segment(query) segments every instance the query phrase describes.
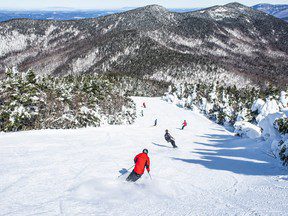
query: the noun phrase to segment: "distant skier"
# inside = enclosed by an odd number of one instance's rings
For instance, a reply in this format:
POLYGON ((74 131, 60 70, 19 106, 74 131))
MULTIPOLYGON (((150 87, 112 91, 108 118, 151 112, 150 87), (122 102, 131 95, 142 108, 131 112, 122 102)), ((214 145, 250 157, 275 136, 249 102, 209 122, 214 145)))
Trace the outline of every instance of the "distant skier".
POLYGON ((141 153, 134 157, 135 166, 133 170, 130 174, 126 179, 126 181, 133 182, 137 181, 143 174, 146 167, 147 172, 150 172, 150 159, 148 156, 148 151, 147 149, 143 149, 142 153, 141 153))
POLYGON ((182 124, 182 131, 187 125, 187 123, 185 119, 184 122, 182 124))
POLYGON ((144 114, 143 110, 141 110, 141 111, 141 115, 143 118, 144 114))
POLYGON ((166 141, 171 143, 173 147, 173 148, 177 148, 177 147, 175 143, 175 139, 171 136, 167 129, 165 131, 165 135, 164 136, 166 141))
POLYGON ((157 126, 157 119, 155 119, 154 124, 154 126, 157 126))
POLYGON ((144 101, 143 103, 143 107, 146 108, 146 105, 144 101))

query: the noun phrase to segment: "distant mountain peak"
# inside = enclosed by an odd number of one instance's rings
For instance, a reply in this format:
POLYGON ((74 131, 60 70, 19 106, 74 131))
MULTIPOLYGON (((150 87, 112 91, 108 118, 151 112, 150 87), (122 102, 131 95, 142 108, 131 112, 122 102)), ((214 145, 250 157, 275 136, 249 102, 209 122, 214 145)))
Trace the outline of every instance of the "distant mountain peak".
POLYGON ((233 8, 236 8, 234 9, 241 8, 250 8, 240 3, 236 2, 232 2, 230 3, 229 3, 223 6, 233 8))
POLYGON ((225 19, 236 19, 243 14, 253 16, 258 13, 258 12, 252 9, 251 8, 236 2, 234 2, 227 4, 223 5, 219 5, 212 7, 200 10, 201 11, 192 12, 193 14, 197 14, 198 16, 219 21, 221 21, 225 19))
POLYGON ((217 6, 220 7, 225 8, 229 10, 231 10, 235 12, 244 12, 242 11, 248 12, 252 12, 253 10, 249 7, 244 5, 237 2, 231 2, 233 3, 229 3, 222 6, 217 6))
POLYGON ((149 5, 139 8, 139 10, 142 10, 146 12, 155 13, 165 13, 169 12, 168 9, 165 8, 165 7, 155 4, 151 5, 149 5))
MULTIPOLYGON (((151 24, 151 19, 155 21, 159 21, 163 23, 167 18, 168 17, 172 14, 169 10, 162 6, 154 4, 155 5, 149 5, 132 10, 127 12, 126 14, 133 14, 137 20, 142 19, 142 23, 146 23, 145 25, 150 23, 151 24), (145 20, 145 21, 143 20, 144 18, 145 20), (148 21, 149 19, 150 21, 148 21)), ((129 16, 128 18, 130 19, 129 16)))
POLYGON ((160 10, 164 11, 168 11, 166 8, 160 5, 154 4, 150 5, 149 5, 142 7, 142 8, 146 10, 157 11, 162 11, 160 10))

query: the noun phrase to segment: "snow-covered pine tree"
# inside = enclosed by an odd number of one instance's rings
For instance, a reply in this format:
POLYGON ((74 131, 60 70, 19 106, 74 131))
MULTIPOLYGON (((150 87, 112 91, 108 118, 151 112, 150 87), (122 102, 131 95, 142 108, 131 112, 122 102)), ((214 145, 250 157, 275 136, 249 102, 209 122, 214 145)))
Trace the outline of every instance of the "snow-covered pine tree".
MULTIPOLYGON (((136 109, 133 101, 122 93, 128 89, 121 89, 120 95, 119 84, 106 76, 94 75, 84 75, 80 76, 74 75, 69 75, 61 77, 44 76, 36 76, 32 69, 25 72, 18 72, 16 68, 6 69, 5 77, 0 80, 1 84, 0 89, 0 131, 12 131, 38 129, 52 128, 56 129, 61 128, 74 128, 92 126, 99 126, 100 124, 113 123, 121 124, 124 123, 132 123, 136 117, 136 109), (108 123, 108 116, 111 116, 114 120, 108 123)), ((126 80, 120 79, 124 82, 126 80)))
POLYGON ((279 145, 279 156, 282 161, 283 161, 283 165, 288 165, 288 117, 282 117, 284 118, 280 118, 275 121, 275 126, 277 130, 278 130, 282 137, 282 138, 279 142, 278 147, 279 145))

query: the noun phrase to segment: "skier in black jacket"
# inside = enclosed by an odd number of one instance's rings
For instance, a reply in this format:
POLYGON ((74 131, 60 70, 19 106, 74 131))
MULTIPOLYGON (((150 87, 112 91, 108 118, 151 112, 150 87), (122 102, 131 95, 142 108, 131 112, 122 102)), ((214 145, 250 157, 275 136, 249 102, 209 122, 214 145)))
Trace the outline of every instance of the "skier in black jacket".
POLYGON ((177 148, 177 147, 175 143, 175 139, 171 136, 167 129, 165 131, 165 135, 164 136, 166 141, 171 143, 173 147, 173 148, 177 148))
POLYGON ((155 119, 154 124, 154 126, 157 126, 157 119, 155 119))

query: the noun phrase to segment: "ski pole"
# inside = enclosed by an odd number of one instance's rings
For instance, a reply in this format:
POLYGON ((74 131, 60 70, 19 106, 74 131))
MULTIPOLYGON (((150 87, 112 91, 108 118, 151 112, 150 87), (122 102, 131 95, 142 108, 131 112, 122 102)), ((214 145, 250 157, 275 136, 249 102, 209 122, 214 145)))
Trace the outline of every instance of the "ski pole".
POLYGON ((136 165, 134 165, 132 166, 127 170, 133 169, 132 168, 136 165))
POLYGON ((151 180, 152 180, 152 176, 151 178, 150 172, 148 172, 149 175, 151 180))

